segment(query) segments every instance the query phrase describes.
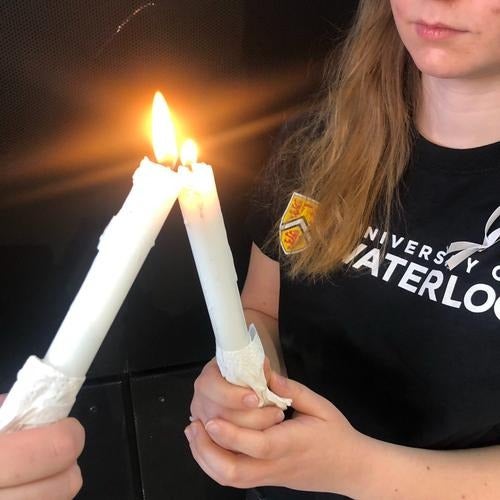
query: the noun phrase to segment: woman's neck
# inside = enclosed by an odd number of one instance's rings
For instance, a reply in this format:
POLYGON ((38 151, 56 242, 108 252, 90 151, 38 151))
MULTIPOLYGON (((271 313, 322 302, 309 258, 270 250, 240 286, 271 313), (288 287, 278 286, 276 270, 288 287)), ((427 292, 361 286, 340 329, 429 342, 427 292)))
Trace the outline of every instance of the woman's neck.
POLYGON ((429 140, 439 145, 452 148, 463 149, 481 146, 500 141, 500 78, 485 80, 471 80, 443 79, 422 75, 422 96, 417 117, 417 127, 421 134, 429 140))

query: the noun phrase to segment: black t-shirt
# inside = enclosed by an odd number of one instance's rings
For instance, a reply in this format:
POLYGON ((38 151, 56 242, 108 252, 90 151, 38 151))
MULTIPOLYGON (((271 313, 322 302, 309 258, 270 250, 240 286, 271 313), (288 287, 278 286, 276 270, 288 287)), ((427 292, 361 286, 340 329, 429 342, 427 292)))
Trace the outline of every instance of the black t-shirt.
MULTIPOLYGON (((412 158, 401 185, 402 210, 393 222, 389 234, 370 226, 350 266, 321 282, 288 279, 283 267, 287 258, 282 250, 278 257, 262 245, 282 214, 255 208, 249 218, 249 226, 254 242, 272 257, 281 261, 279 326, 281 343, 289 376, 302 382, 334 403, 358 430, 377 439, 408 446, 431 449, 462 449, 500 444, 500 240, 483 251, 474 253, 452 270, 447 269, 445 251, 452 242, 465 241, 482 244, 488 219, 500 205, 500 143, 464 150, 456 150, 438 146, 418 136, 414 146, 412 158), (387 244, 385 256, 380 252, 381 240, 387 244)), ((268 489, 269 498, 342 498, 335 495, 297 493, 278 489, 268 489)), ((499 216, 489 230, 490 236, 500 225, 499 216)), ((283 211, 289 200, 280 200, 283 211)))

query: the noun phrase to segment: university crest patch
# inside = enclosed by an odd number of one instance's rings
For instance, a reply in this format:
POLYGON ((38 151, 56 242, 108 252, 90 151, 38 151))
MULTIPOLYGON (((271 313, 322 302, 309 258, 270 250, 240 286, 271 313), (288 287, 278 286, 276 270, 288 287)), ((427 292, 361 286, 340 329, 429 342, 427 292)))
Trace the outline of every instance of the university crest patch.
POLYGON ((279 229, 279 236, 281 248, 286 255, 297 253, 303 250, 306 246, 309 240, 309 226, 313 221, 318 202, 297 192, 294 192, 281 219, 279 229))

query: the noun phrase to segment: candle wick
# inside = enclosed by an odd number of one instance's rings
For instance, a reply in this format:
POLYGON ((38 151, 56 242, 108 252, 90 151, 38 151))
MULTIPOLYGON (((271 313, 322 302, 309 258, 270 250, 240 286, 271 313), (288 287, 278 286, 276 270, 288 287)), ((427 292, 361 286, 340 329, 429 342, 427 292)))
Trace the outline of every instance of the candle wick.
POLYGON ((172 170, 177 172, 179 168, 181 165, 181 163, 177 157, 174 162, 173 160, 171 167, 172 169, 172 170))
POLYGON ((178 158, 176 157, 171 157, 160 162, 156 157, 154 160, 157 164, 162 165, 169 168, 173 171, 177 171, 181 164, 178 158))

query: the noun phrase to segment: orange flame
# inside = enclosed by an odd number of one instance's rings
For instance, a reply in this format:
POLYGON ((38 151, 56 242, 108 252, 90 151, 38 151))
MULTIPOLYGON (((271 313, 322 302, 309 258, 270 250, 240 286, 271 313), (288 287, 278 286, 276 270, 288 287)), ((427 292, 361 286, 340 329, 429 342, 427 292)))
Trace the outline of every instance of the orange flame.
POLYGON ((197 162, 198 153, 198 149, 197 145, 195 141, 191 139, 186 139, 182 146, 181 151, 181 161, 182 165, 189 166, 197 162))
POLYGON ((178 153, 176 141, 174 124, 166 101, 161 92, 157 91, 153 99, 152 122, 152 138, 153 148, 156 159, 159 163, 174 165, 177 161, 178 153))

